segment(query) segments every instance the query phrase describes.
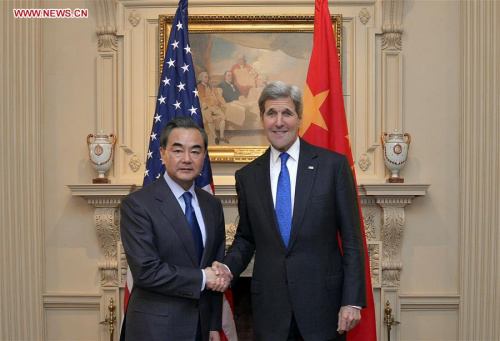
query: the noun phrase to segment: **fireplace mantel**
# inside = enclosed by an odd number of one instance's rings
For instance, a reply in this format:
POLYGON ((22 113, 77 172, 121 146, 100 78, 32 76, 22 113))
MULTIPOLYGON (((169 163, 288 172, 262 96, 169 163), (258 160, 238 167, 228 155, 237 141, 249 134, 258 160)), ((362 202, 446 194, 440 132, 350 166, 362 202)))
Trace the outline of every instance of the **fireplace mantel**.
MULTIPOLYGON (((82 184, 78 185, 67 185, 71 191, 73 196, 85 199, 87 203, 95 208, 94 215, 94 222, 100 249, 100 258, 98 263, 98 267, 101 277, 100 292, 101 296, 100 301, 100 321, 105 321, 109 312, 107 308, 111 298, 115 301, 117 321, 121 321, 122 311, 123 311, 120 293, 120 288, 123 288, 126 282, 126 272, 127 264, 120 238, 119 227, 119 207, 124 197, 135 190, 137 186, 130 184, 82 184)), ((109 339, 109 326, 101 324, 100 331, 101 339, 109 339)), ((118 340, 118 332, 114 336, 114 340, 118 340)), ((114 326, 115 330, 119 329, 119 324, 114 326)))
MULTIPOLYGON (((382 300, 390 300, 393 307, 398 307, 399 288, 401 273, 403 266, 401 256, 405 216, 404 207, 410 204, 414 198, 426 195, 429 184, 360 184, 358 188, 363 215, 367 244, 369 252, 372 283, 373 287, 381 289, 382 300)), ((95 208, 94 216, 95 226, 100 247, 100 260, 98 265, 101 275, 101 306, 106 307, 111 297, 117 304, 117 312, 122 313, 119 289, 123 287, 126 281, 126 272, 127 264, 120 238, 119 227, 119 207, 123 198, 128 194, 141 187, 133 184, 81 184, 83 185, 67 185, 74 196, 83 198, 95 208)), ((237 198, 234 185, 215 185, 216 196, 222 201, 224 207, 235 206, 237 202, 237 198)), ((227 239, 231 242, 236 227, 227 223, 226 230, 227 239)), ((252 269, 252 263, 243 275, 250 276, 252 269)), ((101 319, 104 320, 107 312, 101 308, 101 319)))

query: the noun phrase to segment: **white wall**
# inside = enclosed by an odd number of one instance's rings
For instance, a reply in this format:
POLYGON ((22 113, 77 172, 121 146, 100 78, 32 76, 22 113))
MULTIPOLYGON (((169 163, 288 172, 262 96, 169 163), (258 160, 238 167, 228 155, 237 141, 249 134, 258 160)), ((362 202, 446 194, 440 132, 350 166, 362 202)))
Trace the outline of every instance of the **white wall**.
POLYGON ((403 36, 404 67, 403 94, 404 127, 412 136, 409 160, 403 175, 410 182, 431 184, 426 197, 414 201, 406 210, 406 222, 403 249, 402 295, 415 295, 420 297, 419 301, 426 309, 402 309, 401 340, 458 340, 458 306, 444 307, 434 302, 436 297, 451 301, 458 295, 459 275, 458 250, 459 228, 458 202, 459 170, 460 50, 460 1, 405 1, 403 16, 404 31, 403 36))
POLYGON ((45 280, 45 305, 46 331, 45 336, 47 340, 98 340, 100 306, 83 304, 74 296, 99 294, 100 276, 97 266, 99 258, 99 248, 94 222, 94 209, 80 198, 73 198, 67 184, 90 183, 96 175, 89 162, 86 138, 89 133, 96 134, 96 57, 97 45, 95 9, 91 1, 48 1, 44 3, 45 8, 89 8, 90 18, 84 19, 43 19, 43 74, 44 150, 44 174, 45 280))
POLYGON ((427 294, 458 294, 458 197, 459 117, 460 35, 460 3, 456 1, 405 1, 403 18, 404 28, 403 38, 404 68, 403 95, 404 127, 412 137, 408 163, 404 171, 404 177, 410 182, 432 184, 424 200, 417 200, 407 209, 406 226, 403 251, 405 260, 405 266, 402 287, 405 294, 429 293, 427 294))
MULTIPOLYGON (((94 33, 96 22, 92 16, 95 10, 88 1, 72 1, 64 4, 72 8, 89 8, 91 17, 86 19, 48 19, 43 22, 44 46, 43 57, 44 121, 44 175, 46 272, 46 292, 51 293, 92 293, 98 291, 99 281, 96 263, 99 258, 98 245, 93 220, 93 209, 82 200, 72 197, 67 184, 89 183, 96 175, 89 162, 86 138, 89 133, 95 134, 96 90, 96 61, 97 37, 94 33)), ((43 4, 48 8, 61 8, 61 1, 47 1, 43 4)))

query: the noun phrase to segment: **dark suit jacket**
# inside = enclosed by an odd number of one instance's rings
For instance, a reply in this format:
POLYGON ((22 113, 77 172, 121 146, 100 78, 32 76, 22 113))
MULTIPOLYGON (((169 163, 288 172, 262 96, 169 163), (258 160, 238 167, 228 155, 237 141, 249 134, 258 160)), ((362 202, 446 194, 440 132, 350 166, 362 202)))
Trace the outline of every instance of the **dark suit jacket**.
POLYGON ((340 307, 344 305, 366 306, 364 267, 364 254, 359 213, 354 180, 349 163, 345 156, 311 145, 301 139, 290 242, 287 249, 282 239, 275 214, 270 183, 270 149, 260 157, 236 172, 236 184, 240 219, 235 239, 224 260, 236 279, 246 267, 255 252, 255 260, 251 288, 255 339, 260 340, 287 340, 293 310, 293 313, 304 340, 329 340, 338 336, 336 332, 340 307), (338 233, 342 239, 343 255, 338 240, 338 233))
POLYGON ((195 340, 199 317, 204 340, 208 340, 210 330, 221 330, 222 295, 208 290, 201 291, 202 281, 201 269, 211 265, 214 260, 222 260, 225 246, 225 227, 221 201, 202 189, 195 188, 206 228, 206 242, 202 259, 199 264, 194 242, 189 226, 181 207, 163 177, 151 184, 127 196, 121 206, 121 236, 127 259, 134 280, 134 284, 126 313, 125 340, 195 340))
POLYGON ((233 83, 234 89, 232 88, 230 84, 223 80, 218 86, 222 91, 222 96, 227 103, 229 103, 236 100, 240 97, 240 92, 238 88, 233 83))

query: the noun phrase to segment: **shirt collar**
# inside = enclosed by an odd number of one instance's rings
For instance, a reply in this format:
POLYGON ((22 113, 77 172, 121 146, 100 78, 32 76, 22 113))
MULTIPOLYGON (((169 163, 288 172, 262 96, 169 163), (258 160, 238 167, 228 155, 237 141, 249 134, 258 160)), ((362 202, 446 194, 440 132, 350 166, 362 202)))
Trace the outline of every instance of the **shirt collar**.
MULTIPOLYGON (((169 177, 169 176, 166 171, 164 174, 164 178, 171 190, 175 197, 178 199, 186 192, 182 187, 169 177)), ((192 194, 193 200, 197 201, 197 198, 195 193, 194 184, 194 180, 193 183, 191 187, 190 187, 188 191, 192 194)))
MULTIPOLYGON (((293 160, 298 161, 300 149, 300 139, 298 136, 295 142, 294 142, 286 152, 287 153, 288 153, 293 160)), ((271 145, 271 160, 273 164, 280 162, 279 157, 281 153, 281 152, 276 149, 271 145)))

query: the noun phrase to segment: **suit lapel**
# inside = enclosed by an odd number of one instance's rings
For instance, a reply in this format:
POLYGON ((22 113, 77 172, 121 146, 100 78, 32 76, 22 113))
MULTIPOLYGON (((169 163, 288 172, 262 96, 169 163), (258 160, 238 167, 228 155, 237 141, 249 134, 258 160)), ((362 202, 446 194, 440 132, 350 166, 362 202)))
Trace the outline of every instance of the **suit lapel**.
POLYGON ((273 231, 275 237, 279 239, 283 247, 286 248, 280 231, 275 212, 273 199, 272 196, 271 184, 270 175, 270 148, 257 160, 256 165, 257 169, 255 173, 255 188, 261 188, 258 191, 263 210, 267 218, 266 221, 273 222, 272 226, 270 227, 273 231))
POLYGON ((300 150, 295 191, 294 207, 293 211, 292 226, 289 247, 290 249, 292 247, 302 226, 302 221, 304 217, 310 197, 317 172, 318 162, 317 153, 315 153, 310 144, 301 139, 300 142, 300 150))
POLYGON ((195 265, 195 266, 199 267, 199 262, 193 237, 187 220, 177 199, 173 194, 170 188, 163 178, 157 179, 156 197, 159 209, 168 221, 176 233, 186 249, 189 256, 195 265))
POLYGON ((204 268, 206 266, 207 260, 213 247, 215 239, 215 234, 216 226, 217 222, 214 221, 214 212, 210 208, 207 197, 205 195, 201 195, 200 192, 205 190, 197 188, 195 189, 202 214, 204 222, 206 234, 206 239, 205 243, 204 250, 201 261, 201 268, 204 268))

